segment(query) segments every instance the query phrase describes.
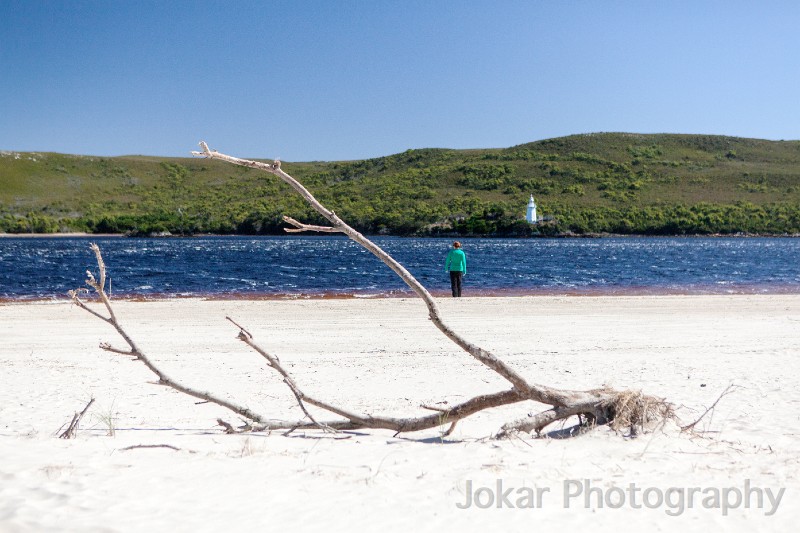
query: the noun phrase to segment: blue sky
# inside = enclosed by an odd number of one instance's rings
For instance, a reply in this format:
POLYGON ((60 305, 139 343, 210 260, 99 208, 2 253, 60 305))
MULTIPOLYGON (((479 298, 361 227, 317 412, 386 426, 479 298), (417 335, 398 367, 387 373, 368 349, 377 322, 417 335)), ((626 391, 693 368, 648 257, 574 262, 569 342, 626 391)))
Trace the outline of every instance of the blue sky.
POLYGON ((800 140, 800 1, 472 1, 190 1, 35 1, 0 0, 0 149, 102 155, 187 156, 201 138, 220 151, 246 157, 281 158, 288 161, 363 159, 426 147, 465 148, 504 147, 564 135, 602 131, 701 133, 772 139, 800 140))

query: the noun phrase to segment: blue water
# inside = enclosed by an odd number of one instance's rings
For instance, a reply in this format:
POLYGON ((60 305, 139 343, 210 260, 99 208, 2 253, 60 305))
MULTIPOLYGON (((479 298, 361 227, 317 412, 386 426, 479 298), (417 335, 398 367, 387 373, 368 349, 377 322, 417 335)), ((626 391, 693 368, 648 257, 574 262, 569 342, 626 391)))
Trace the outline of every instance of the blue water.
MULTIPOLYGON (((107 238, 0 238, 0 299, 63 298, 68 290, 83 286, 86 270, 98 270, 88 243, 98 242, 108 267, 112 295, 151 297, 197 296, 234 297, 320 295, 396 295, 411 294, 405 285, 375 257, 344 237, 208 237, 159 239, 107 238)), ((461 239, 468 258, 468 273, 464 281, 464 294, 701 293, 800 293, 800 239, 784 238, 606 238, 598 239, 461 239)), ((447 294, 450 280, 444 271, 444 262, 451 240, 377 237, 372 239, 403 264, 424 285, 435 294, 447 294)))

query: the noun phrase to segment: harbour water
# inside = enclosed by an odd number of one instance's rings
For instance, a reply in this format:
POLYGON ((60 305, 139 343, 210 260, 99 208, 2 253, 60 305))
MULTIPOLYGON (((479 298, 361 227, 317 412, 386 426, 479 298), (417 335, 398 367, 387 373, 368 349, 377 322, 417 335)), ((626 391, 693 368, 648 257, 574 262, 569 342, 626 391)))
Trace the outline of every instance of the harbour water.
MULTIPOLYGON (((376 296, 411 295, 410 291, 394 273, 363 248, 341 236, 302 236, 268 237, 230 236, 214 237, 147 239, 123 238, 0 238, 0 298, 7 300, 65 298, 68 290, 83 286, 86 270, 98 270, 89 244, 96 241, 108 266, 112 295, 129 297, 263 297, 376 296)), ((778 293, 800 293, 800 238, 669 238, 615 237, 591 239, 461 239, 468 259, 464 295, 679 293, 683 294, 778 293)), ((374 241, 392 255, 434 294, 447 294, 450 281, 443 267, 451 239, 375 237, 374 241)))

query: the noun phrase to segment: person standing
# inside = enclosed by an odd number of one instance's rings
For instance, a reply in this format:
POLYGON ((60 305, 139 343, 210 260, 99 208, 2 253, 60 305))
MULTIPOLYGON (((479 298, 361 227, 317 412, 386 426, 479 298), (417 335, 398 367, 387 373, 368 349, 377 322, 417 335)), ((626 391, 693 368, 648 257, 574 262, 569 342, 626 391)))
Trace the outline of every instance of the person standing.
POLYGON ((462 279, 466 272, 466 258, 465 254, 461 248, 461 242, 455 241, 451 250, 447 253, 445 270, 450 274, 452 297, 461 297, 462 279))

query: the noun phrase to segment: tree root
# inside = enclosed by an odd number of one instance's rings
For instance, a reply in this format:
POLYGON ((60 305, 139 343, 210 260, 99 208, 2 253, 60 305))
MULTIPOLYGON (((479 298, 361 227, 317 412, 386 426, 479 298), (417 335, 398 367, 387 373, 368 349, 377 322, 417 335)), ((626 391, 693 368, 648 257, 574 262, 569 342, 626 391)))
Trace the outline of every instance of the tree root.
POLYGON ((635 436, 641 431, 645 431, 653 425, 675 418, 673 406, 665 400, 643 394, 639 391, 618 391, 608 388, 592 390, 587 392, 599 396, 595 401, 570 403, 554 407, 542 412, 529 414, 527 418, 505 424, 497 435, 498 438, 504 438, 516 433, 527 433, 536 432, 538 436, 548 426, 558 421, 563 421, 573 416, 577 416, 579 420, 578 426, 582 429, 589 429, 597 425, 607 425, 614 431, 628 430, 630 436, 635 436))

